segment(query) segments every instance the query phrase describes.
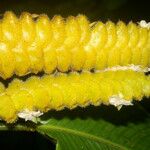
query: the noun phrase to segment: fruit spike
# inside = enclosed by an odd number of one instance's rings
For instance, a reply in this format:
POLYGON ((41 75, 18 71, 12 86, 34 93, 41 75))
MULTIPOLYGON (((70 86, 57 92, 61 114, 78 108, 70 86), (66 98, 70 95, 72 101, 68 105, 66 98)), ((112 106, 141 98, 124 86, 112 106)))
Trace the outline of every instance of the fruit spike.
POLYGON ((64 109, 66 107, 72 109, 78 106, 85 107, 91 104, 96 106, 102 103, 108 105, 115 105, 119 110, 121 106, 126 105, 132 105, 132 99, 141 100, 143 96, 150 97, 150 76, 145 76, 144 73, 131 71, 131 70, 125 71, 112 71, 95 73, 85 72, 80 74, 73 72, 68 74, 58 73, 54 75, 46 75, 40 78, 33 76, 24 81, 18 79, 14 79, 5 90, 4 85, 0 84, 0 118, 4 120, 9 123, 14 122, 19 117, 23 118, 27 120, 31 120, 35 117, 38 117, 45 112, 52 110, 56 110, 56 111, 64 109))
POLYGON ((129 66, 131 65, 140 66, 143 68, 148 68, 150 65, 150 31, 149 27, 146 23, 142 21, 139 25, 132 22, 126 25, 124 22, 120 21, 116 24, 110 21, 106 22, 105 24, 99 21, 92 23, 89 22, 87 18, 83 15, 79 15, 76 17, 71 16, 65 19, 60 16, 55 16, 50 20, 47 15, 43 14, 39 15, 32 15, 26 12, 22 13, 20 17, 16 17, 16 16, 13 12, 7 11, 4 15, 0 22, 0 76, 5 79, 10 77, 14 74, 17 74, 19 76, 23 76, 29 73, 36 73, 43 71, 48 74, 52 73, 56 69, 62 72, 66 72, 69 70, 77 71, 80 70, 92 70, 90 69, 101 70, 117 66, 129 66))

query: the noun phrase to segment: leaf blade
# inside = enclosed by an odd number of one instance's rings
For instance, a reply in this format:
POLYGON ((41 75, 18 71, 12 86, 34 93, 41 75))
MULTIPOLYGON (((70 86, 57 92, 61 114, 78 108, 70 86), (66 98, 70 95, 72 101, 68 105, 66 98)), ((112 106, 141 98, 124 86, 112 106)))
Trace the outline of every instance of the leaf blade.
POLYGON ((57 140, 57 149, 65 150, 63 149, 71 150, 78 149, 78 150, 82 149, 89 150, 87 149, 93 150, 97 149, 106 150, 108 149, 113 150, 135 150, 133 149, 140 150, 147 150, 150 145, 148 141, 150 141, 150 119, 147 114, 143 111, 137 106, 131 107, 127 107, 120 112, 116 111, 115 109, 110 107, 101 106, 96 108, 91 108, 83 110, 84 109, 79 109, 71 111, 54 112, 50 113, 48 118, 50 118, 48 124, 38 126, 37 129, 38 132, 53 138, 57 140), (120 122, 117 120, 122 119, 120 122), (89 117, 90 112, 92 114, 89 117))

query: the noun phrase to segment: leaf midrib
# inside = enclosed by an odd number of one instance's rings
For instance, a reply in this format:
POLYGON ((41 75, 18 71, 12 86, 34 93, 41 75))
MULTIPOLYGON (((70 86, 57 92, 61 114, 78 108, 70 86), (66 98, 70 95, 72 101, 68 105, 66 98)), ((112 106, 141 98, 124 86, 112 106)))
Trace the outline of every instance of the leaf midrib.
POLYGON ((61 126, 58 127, 57 125, 57 127, 52 125, 40 125, 42 126, 38 126, 37 129, 38 132, 43 134, 43 131, 44 133, 45 134, 47 134, 47 132, 44 132, 46 130, 58 131, 63 132, 69 134, 75 135, 89 139, 94 141, 100 143, 106 144, 112 147, 116 148, 120 150, 129 150, 129 149, 117 143, 115 143, 107 139, 104 139, 103 137, 92 135, 92 134, 77 130, 63 127, 61 126))

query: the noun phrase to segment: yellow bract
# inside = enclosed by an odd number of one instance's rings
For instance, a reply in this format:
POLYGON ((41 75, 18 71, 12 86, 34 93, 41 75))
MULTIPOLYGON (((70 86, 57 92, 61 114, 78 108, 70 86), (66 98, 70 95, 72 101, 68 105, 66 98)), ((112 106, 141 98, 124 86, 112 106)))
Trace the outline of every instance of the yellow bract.
POLYGON ((67 74, 63 74, 59 73, 55 75, 46 75, 40 78, 34 76, 30 78, 25 81, 23 81, 16 79, 13 80, 6 89, 1 84, 0 89, 0 118, 8 122, 12 122, 16 120, 17 116, 17 113, 26 110, 34 111, 38 110, 42 112, 45 112, 52 109, 56 110, 60 110, 66 108, 72 109, 77 106, 84 107, 91 104, 94 105, 98 105, 102 103, 106 104, 110 104, 110 98, 114 96, 118 96, 118 98, 122 98, 126 101, 132 102, 133 99, 137 100, 141 100, 143 96, 150 97, 150 80, 149 76, 145 76, 144 73, 139 73, 132 71, 108 71, 110 72, 93 73, 87 72, 79 74, 74 72, 67 74), (122 95, 122 97, 119 96, 122 95))
POLYGON ((150 66, 150 31, 148 28, 144 28, 138 25, 131 22, 127 25, 120 20, 116 25, 110 21, 106 22, 105 24, 99 21, 92 23, 89 22, 87 18, 83 15, 78 15, 77 17, 69 16, 66 20, 59 16, 55 16, 50 20, 47 15, 42 14, 35 18, 30 14, 26 12, 21 14, 21 15, 18 19, 13 12, 5 12, 3 19, 0 20, 0 76, 5 79, 10 77, 14 74, 21 76, 25 75, 28 73, 36 73, 43 71, 48 74, 52 72, 57 69, 62 72, 66 72, 69 70, 90 70, 92 69, 101 70, 108 67, 120 66, 135 65, 139 65, 144 68, 150 66))

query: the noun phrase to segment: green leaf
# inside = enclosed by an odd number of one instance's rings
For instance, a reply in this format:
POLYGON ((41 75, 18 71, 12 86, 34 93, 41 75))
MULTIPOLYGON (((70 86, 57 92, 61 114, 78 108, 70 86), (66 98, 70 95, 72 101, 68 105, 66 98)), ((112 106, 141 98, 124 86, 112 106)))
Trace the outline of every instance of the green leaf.
POLYGON ((128 107, 124 107, 119 111, 115 108, 111 106, 101 106, 97 107, 91 106, 87 108, 83 109, 79 108, 73 110, 53 111, 49 112, 42 117, 41 120, 46 122, 46 124, 36 124, 29 122, 25 122, 20 120, 17 124, 7 125, 3 122, 0 122, 0 130, 7 130, 12 131, 10 130, 25 131, 32 131, 32 132, 36 131, 46 137, 51 141, 56 143, 56 149, 59 150, 148 150, 150 146, 150 112, 149 114, 150 109, 149 100, 148 100, 143 100, 141 104, 137 102, 134 106, 128 107))
POLYGON ((55 139, 57 144, 56 147, 57 150, 148 150, 150 146, 150 114, 141 105, 137 104, 137 105, 129 107, 124 107, 121 111, 117 111, 114 107, 103 106, 97 107, 91 107, 84 109, 79 108, 71 111, 70 110, 66 110, 58 112, 51 112, 45 115, 42 119, 48 121, 46 124, 41 125, 37 126, 36 130, 40 133, 51 138, 55 139))

